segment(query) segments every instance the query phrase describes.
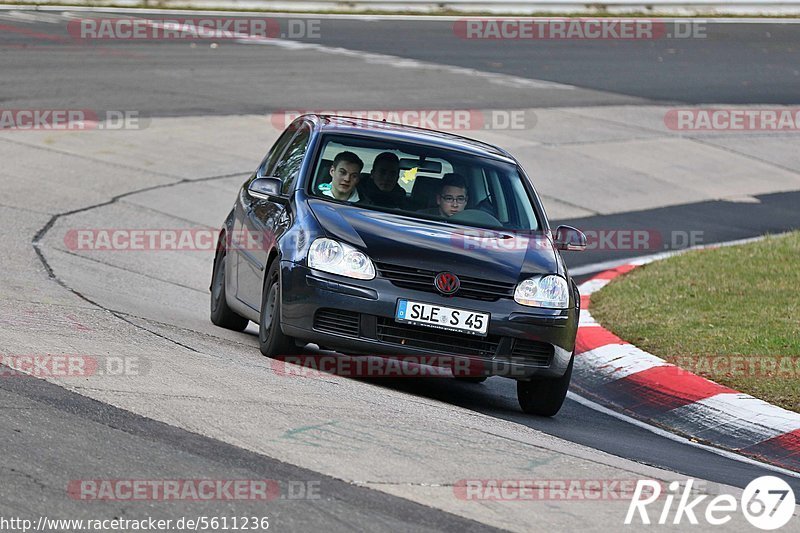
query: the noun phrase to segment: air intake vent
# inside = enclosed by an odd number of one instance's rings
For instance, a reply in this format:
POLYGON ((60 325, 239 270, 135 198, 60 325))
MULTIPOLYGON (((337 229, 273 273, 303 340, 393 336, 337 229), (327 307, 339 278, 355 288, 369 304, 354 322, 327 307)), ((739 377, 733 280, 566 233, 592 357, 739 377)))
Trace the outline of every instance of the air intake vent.
POLYGON ((378 317, 377 322, 377 335, 380 341, 455 355, 466 355, 486 357, 492 357, 497 350, 500 338, 496 336, 480 337, 454 332, 433 329, 395 322, 392 318, 378 317))
POLYGON ((534 341, 521 339, 515 339, 511 357, 516 362, 523 364, 546 367, 550 366, 554 352, 554 348, 551 344, 538 341, 534 341))
POLYGON ((313 329, 324 332, 355 337, 359 337, 360 314, 357 312, 332 309, 319 309, 316 314, 313 325, 313 329))

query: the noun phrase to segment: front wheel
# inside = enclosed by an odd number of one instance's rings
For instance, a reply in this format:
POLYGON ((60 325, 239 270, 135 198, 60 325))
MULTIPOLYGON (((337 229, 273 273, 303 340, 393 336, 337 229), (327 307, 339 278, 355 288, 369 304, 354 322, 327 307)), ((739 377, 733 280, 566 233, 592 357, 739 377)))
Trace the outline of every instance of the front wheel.
POLYGON ((543 379, 517 382, 517 391, 518 401, 523 411, 527 414, 532 414, 542 416, 553 416, 560 410, 566 397, 570 382, 573 368, 574 357, 573 355, 564 375, 560 378, 550 379, 543 379))
POLYGON ((264 286, 259 322, 259 347, 262 354, 268 357, 273 357, 281 355, 290 355, 297 352, 297 347, 293 338, 286 335, 282 332, 280 325, 281 320, 280 307, 281 298, 280 283, 280 261, 276 258, 272 263, 267 273, 264 286))
POLYGON ((210 318, 213 324, 228 329, 236 331, 242 331, 247 327, 249 320, 235 313, 228 305, 226 300, 225 285, 225 280, 226 254, 224 248, 220 248, 217 252, 217 256, 214 263, 214 270, 212 276, 210 306, 210 318))

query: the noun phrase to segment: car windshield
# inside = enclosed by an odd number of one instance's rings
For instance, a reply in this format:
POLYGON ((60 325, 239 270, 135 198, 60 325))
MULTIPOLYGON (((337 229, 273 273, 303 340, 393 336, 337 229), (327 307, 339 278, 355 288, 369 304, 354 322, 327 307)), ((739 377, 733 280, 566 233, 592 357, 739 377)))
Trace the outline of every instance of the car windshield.
POLYGON ((530 196, 516 165, 496 160, 418 144, 388 141, 343 135, 325 135, 322 141, 322 148, 313 166, 314 172, 310 185, 312 195, 332 201, 348 202, 362 208, 395 212, 417 218, 445 221, 460 225, 513 230, 537 230, 540 226, 530 196))

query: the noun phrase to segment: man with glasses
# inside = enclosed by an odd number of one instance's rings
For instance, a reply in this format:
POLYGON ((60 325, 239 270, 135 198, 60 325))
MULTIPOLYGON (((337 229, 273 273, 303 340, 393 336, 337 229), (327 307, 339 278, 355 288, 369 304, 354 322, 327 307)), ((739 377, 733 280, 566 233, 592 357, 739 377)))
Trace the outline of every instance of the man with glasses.
POLYGON ((436 203, 438 207, 420 211, 421 213, 438 215, 443 217, 448 218, 464 210, 466 206, 468 199, 466 183, 464 177, 456 173, 448 173, 443 176, 440 185, 439 190, 436 196, 436 203))

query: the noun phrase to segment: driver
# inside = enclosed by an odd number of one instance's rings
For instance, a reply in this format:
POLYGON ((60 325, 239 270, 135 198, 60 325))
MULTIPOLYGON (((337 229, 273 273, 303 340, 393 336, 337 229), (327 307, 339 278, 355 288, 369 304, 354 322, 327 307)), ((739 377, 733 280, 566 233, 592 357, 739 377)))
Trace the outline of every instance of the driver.
POLYGON ((363 167, 363 162, 357 155, 349 151, 345 151, 337 154, 334 159, 329 172, 331 179, 331 188, 321 193, 339 200, 350 202, 359 202, 361 199, 356 187, 360 178, 360 172, 363 167))
POLYGON ((419 211, 424 214, 432 214, 447 218, 461 212, 465 209, 468 199, 466 181, 463 176, 457 173, 447 173, 442 178, 439 189, 436 195, 436 201, 437 207, 419 211))

